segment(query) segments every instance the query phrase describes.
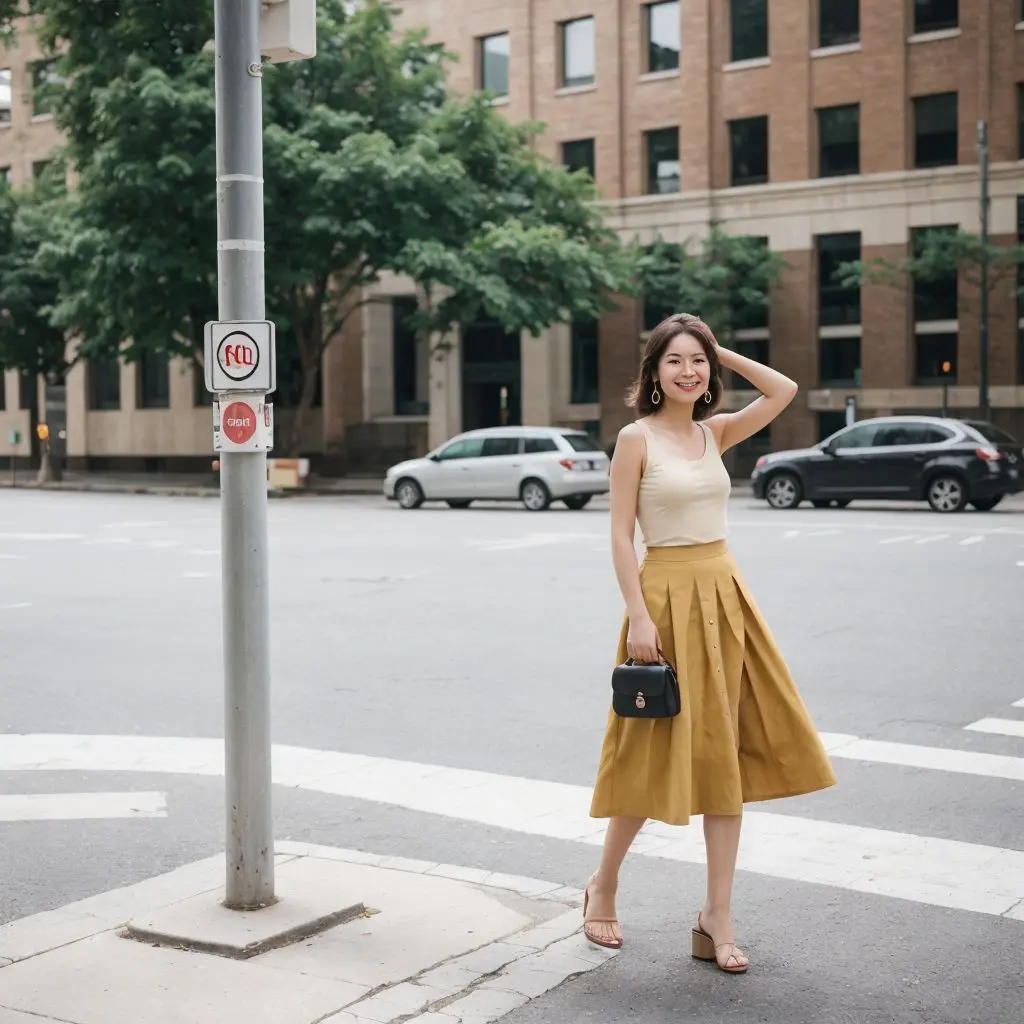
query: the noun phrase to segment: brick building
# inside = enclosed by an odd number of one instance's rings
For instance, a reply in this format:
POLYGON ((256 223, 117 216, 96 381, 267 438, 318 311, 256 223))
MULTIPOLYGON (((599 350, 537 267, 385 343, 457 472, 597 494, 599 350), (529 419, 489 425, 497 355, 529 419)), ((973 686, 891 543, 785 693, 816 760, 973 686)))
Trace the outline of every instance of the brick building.
MULTIPOLYGON (((743 472, 759 449, 813 442, 842 424, 847 397, 855 395, 860 415, 940 409, 944 382, 954 411, 978 407, 979 304, 969 275, 927 289, 841 288, 830 275, 846 259, 899 258, 909 253, 919 229, 952 226, 979 231, 978 121, 987 122, 990 154, 990 230, 995 244, 1014 244, 1021 236, 1024 177, 1024 0, 402 0, 401 25, 422 27, 462 58, 450 71, 456 90, 490 89, 507 117, 542 121, 547 127, 538 145, 552 159, 593 172, 611 224, 627 237, 680 239, 704 233, 713 219, 733 233, 762 237, 788 264, 765 325, 743 332, 740 344, 801 383, 799 400, 770 430, 737 455, 736 469, 743 472)), ((638 340, 653 312, 630 300, 598 324, 557 325, 538 338, 505 336, 488 324, 466 325, 442 359, 430 359, 403 323, 413 292, 407 281, 385 280, 344 337, 325 357, 323 394, 303 447, 339 467, 372 468, 463 429, 495 422, 503 399, 514 422, 585 424, 610 442, 629 415, 621 396, 638 362, 638 340)), ((187 366, 172 367, 153 408, 144 367, 121 367, 105 392, 85 366, 75 369, 68 387, 69 454, 90 461, 180 463, 208 454, 209 417, 187 366)), ((1006 285, 990 294, 990 397, 994 419, 1024 435, 1024 351, 1018 302, 1006 285)), ((0 157, 22 181, 52 141, 52 129, 15 100, 6 139, 0 122, 0 157)), ((18 416, 20 382, 9 372, 0 428, 18 416)), ((10 59, 15 81, 31 82, 27 53, 10 59)), ((727 394, 733 406, 747 400, 741 387, 727 394)))

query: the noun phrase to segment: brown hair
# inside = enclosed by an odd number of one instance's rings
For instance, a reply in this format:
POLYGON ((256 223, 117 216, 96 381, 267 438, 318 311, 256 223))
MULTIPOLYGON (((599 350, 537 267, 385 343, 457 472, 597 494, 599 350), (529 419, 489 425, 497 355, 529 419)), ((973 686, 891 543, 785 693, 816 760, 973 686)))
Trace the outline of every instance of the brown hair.
POLYGON ((705 420, 715 411, 722 397, 724 389, 721 377, 721 364, 718 354, 714 335, 709 326, 698 317, 687 313, 678 313, 670 316, 657 325, 650 333, 647 339, 638 376, 627 393, 627 405, 643 416, 652 415, 658 411, 662 403, 653 404, 654 379, 659 362, 671 341, 679 335, 685 333, 697 340, 703 348, 710 367, 709 391, 712 401, 707 403, 702 395, 694 406, 693 415, 694 420, 705 420))

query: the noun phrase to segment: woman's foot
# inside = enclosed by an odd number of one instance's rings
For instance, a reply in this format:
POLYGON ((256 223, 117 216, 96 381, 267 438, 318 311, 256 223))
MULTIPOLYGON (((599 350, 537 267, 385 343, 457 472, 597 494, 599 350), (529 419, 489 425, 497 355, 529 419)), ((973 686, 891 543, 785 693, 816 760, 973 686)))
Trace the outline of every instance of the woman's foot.
POLYGON ((599 884, 596 875, 591 877, 584 894, 584 904, 583 908, 584 924, 583 928, 585 937, 594 944, 608 949, 620 949, 623 944, 623 937, 615 913, 616 887, 599 884))
POLYGON ((714 960, 719 968, 728 973, 744 973, 748 968, 749 960, 736 945, 731 918, 728 912, 716 912, 705 907, 698 914, 697 926, 693 931, 693 957, 704 960, 714 960))

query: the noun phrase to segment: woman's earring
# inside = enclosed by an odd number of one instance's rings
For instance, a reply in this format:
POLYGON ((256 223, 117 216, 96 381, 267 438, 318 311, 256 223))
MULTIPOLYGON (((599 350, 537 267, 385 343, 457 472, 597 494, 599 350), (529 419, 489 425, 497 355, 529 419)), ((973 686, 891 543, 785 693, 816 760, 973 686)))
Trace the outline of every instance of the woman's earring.
POLYGON ((704 394, 704 400, 707 404, 711 404, 712 400, 712 396, 709 388, 704 394))
POLYGON ((654 384, 654 389, 651 396, 651 403, 656 406, 660 404, 661 398, 661 394, 658 388, 657 381, 654 384))

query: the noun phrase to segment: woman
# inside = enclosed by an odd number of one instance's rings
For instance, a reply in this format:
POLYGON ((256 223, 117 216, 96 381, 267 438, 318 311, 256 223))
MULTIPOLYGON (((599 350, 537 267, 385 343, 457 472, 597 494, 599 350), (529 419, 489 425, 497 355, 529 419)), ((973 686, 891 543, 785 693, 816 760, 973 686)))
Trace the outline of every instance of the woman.
POLYGON ((743 804, 808 793, 836 783, 823 747, 782 658, 726 547, 726 513, 731 481, 720 455, 771 423, 794 400, 798 385, 773 369, 719 347, 711 329, 696 316, 677 313, 652 330, 629 402, 642 416, 620 432, 611 467, 612 560, 627 610, 617 657, 650 663, 663 659, 676 669, 683 709, 674 719, 635 719, 609 714, 591 810, 592 817, 610 818, 599 867, 587 886, 584 907, 584 934, 597 945, 621 949, 623 939, 614 910, 619 871, 629 847, 647 818, 684 826, 692 815, 702 814, 707 856, 707 895, 692 932, 692 955, 733 974, 747 971, 748 960, 735 943, 730 907, 743 804), (722 394, 721 367, 740 373, 762 394, 739 412, 712 414, 722 394), (647 551, 642 568, 638 566, 633 542, 638 521, 647 551))

